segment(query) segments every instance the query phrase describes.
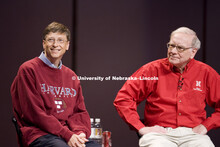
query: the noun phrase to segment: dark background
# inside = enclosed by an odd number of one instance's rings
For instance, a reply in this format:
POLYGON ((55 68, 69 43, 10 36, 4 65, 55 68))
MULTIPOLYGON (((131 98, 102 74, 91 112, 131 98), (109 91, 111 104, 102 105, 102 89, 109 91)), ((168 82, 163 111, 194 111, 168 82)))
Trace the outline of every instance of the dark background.
MULTIPOLYGON (((220 71, 219 56, 220 12, 220 1, 216 0, 209 1, 205 0, 186 0, 182 1, 170 0, 75 0, 67 0, 63 1, 57 0, 7 0, 0 3, 0 16, 1 20, 0 27, 1 52, 2 52, 0 60, 1 66, 0 78, 1 98, 0 108, 1 120, 0 144, 4 147, 15 147, 17 146, 15 129, 11 121, 12 113, 12 107, 10 93, 10 86, 15 76, 20 65, 25 61, 40 55, 42 48, 42 41, 41 37, 43 29, 52 21, 58 21, 68 26, 72 32, 72 40, 70 49, 63 58, 63 63, 74 70, 79 76, 129 76, 139 68, 146 63, 161 58, 166 57, 166 44, 169 40, 170 33, 175 29, 182 26, 186 26, 196 31, 202 43, 202 47, 196 56, 197 59, 206 63, 213 67, 219 73, 220 71)), ((121 120, 112 104, 117 93, 125 81, 81 81, 83 89, 86 105, 91 117, 100 117, 102 122, 103 130, 108 130, 112 132, 113 147, 134 147, 138 146, 138 139, 134 131, 130 131, 127 125, 121 120)), ((216 147, 220 146, 220 142, 218 138, 220 134, 220 129, 210 131, 209 134, 216 147)), ((143 117, 143 103, 137 109, 143 117)), ((209 114, 213 109, 207 108, 209 114)))

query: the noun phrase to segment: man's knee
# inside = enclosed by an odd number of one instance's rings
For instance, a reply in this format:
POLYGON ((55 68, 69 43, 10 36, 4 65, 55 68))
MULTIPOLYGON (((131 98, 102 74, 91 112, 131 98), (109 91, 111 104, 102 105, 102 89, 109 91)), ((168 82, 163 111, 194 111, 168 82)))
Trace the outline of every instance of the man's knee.
POLYGON ((139 145, 141 147, 167 147, 167 142, 162 140, 158 141, 160 140, 153 140, 155 141, 147 142, 140 142, 139 145))
POLYGON ((87 141, 86 143, 86 147, 101 147, 101 145, 92 140, 89 139, 88 143, 87 141))
POLYGON ((188 146, 199 147, 215 147, 213 143, 209 137, 208 135, 199 135, 199 137, 195 139, 191 138, 193 139, 189 139, 191 140, 182 147, 188 146))
POLYGON ((167 146, 172 147, 177 147, 176 144, 167 139, 162 135, 158 133, 151 133, 149 134, 145 134, 144 137, 143 135, 139 141, 139 146, 142 147, 169 147, 167 146))
POLYGON ((69 147, 65 141, 61 138, 57 136, 50 134, 46 135, 45 135, 38 138, 30 144, 30 147, 43 147, 47 146, 60 147, 69 147))

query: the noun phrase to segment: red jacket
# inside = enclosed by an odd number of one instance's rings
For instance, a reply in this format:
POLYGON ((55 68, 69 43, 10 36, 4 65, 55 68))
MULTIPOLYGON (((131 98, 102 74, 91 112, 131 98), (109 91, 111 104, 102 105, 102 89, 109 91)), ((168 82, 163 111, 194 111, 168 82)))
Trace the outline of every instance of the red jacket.
POLYGON ((89 115, 85 107, 84 100, 81 87, 76 75, 73 71, 63 65, 61 69, 57 69, 49 67, 38 58, 36 58, 26 62, 20 67, 16 77, 11 87, 11 92, 14 114, 22 131, 24 144, 28 145, 40 136, 45 135, 49 133, 59 136, 64 139, 68 142, 70 138, 74 133, 77 134, 84 132, 88 138, 89 137, 91 128, 89 115))
POLYGON ((119 114, 126 123, 128 123, 131 128, 138 130, 145 126, 150 126, 159 125, 165 127, 170 127, 174 128, 182 126, 192 128, 202 123, 208 130, 220 127, 220 78, 218 73, 208 65, 193 59, 187 64, 183 73, 182 74, 176 71, 174 67, 170 64, 167 58, 154 61, 143 66, 132 75, 133 79, 137 80, 128 80, 126 82, 118 93, 115 99, 114 104, 119 114), (146 99, 144 118, 144 125, 140 120, 140 118, 137 112, 137 105, 146 99), (210 117, 206 118, 206 110, 205 112, 206 103, 215 109, 215 112, 210 117))

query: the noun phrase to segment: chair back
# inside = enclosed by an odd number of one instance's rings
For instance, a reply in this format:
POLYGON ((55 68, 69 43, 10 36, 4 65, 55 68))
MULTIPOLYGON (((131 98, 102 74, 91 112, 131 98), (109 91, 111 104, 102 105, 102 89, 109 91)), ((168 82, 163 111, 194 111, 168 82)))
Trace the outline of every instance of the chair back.
POLYGON ((13 115, 12 120, 12 121, 15 127, 17 136, 18 143, 20 147, 23 147, 22 138, 22 133, 19 126, 15 117, 13 115))

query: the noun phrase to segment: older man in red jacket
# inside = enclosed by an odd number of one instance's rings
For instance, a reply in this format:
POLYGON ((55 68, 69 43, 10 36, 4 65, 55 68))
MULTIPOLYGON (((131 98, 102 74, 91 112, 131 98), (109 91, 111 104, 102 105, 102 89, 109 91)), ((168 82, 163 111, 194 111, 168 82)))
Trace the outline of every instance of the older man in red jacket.
POLYGON ((139 147, 193 147, 197 146, 202 147, 212 147, 214 146, 208 135, 205 134, 210 130, 220 127, 220 78, 218 73, 208 65, 194 59, 195 56, 200 47, 200 42, 195 32, 187 27, 182 27, 172 32, 169 43, 167 45, 168 51, 167 58, 157 60, 149 63, 143 66, 132 75, 132 77, 136 77, 137 80, 128 80, 117 94, 114 104, 119 114, 122 118, 129 126, 137 131, 142 136, 139 142, 139 147), (144 118, 144 124, 141 120, 137 112, 137 105, 144 100, 146 100, 144 118), (207 118, 205 108, 207 103, 215 109, 215 111, 211 116, 207 118))

